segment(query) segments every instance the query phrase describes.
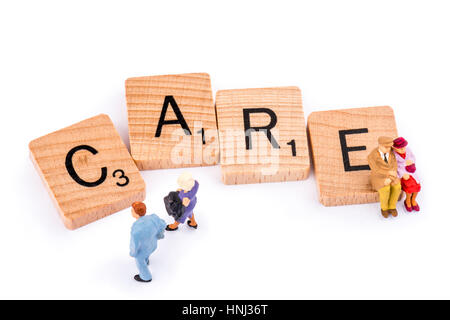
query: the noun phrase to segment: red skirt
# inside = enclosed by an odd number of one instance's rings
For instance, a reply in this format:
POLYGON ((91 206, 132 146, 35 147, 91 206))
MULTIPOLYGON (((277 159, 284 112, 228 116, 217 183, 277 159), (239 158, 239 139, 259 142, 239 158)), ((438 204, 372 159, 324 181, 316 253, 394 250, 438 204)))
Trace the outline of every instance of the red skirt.
POLYGON ((408 180, 404 180, 402 177, 401 182, 402 190, 408 194, 415 193, 419 192, 421 189, 421 185, 417 183, 415 179, 411 176, 410 176, 408 180))

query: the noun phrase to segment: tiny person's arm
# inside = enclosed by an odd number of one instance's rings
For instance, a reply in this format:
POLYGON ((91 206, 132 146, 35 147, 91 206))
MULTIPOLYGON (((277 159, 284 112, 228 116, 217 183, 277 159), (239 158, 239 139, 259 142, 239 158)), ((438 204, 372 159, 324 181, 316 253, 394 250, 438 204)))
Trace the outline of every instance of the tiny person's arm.
POLYGON ((136 257, 137 255, 137 253, 138 249, 134 238, 132 235, 130 243, 130 256, 132 257, 136 257))
POLYGON ((189 206, 190 202, 190 199, 186 197, 184 197, 182 201, 182 203, 185 207, 189 206))
POLYGON ((390 174, 386 171, 381 169, 376 166, 376 160, 369 156, 367 159, 368 161, 369 166, 372 172, 371 174, 376 177, 379 178, 387 178, 389 175, 390 174))
POLYGON ((408 151, 408 160, 409 160, 413 163, 417 162, 416 161, 415 155, 413 153, 410 149, 408 149, 409 153, 408 151))

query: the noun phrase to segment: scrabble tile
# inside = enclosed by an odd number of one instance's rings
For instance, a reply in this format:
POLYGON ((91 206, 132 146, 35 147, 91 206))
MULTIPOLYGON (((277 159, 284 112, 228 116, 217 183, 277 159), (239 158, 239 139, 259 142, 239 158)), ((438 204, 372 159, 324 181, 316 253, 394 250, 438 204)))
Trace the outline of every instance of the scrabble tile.
POLYGON ((240 184, 299 180, 306 179, 309 173, 310 163, 304 115, 302 105, 300 88, 294 87, 279 87, 277 88, 265 88, 226 90, 218 91, 216 97, 216 107, 220 141, 220 156, 222 179, 225 184, 240 184))
POLYGON ((360 108, 314 112, 308 117, 308 131, 313 159, 315 174, 321 203, 326 206, 332 206, 378 202, 378 193, 372 189, 370 181, 370 169, 367 162, 367 156, 378 144, 378 136, 385 136, 397 137, 397 132, 394 114, 392 108, 385 106, 377 107, 360 108))
POLYGON ((215 112, 209 75, 205 73, 192 73, 188 74, 153 76, 130 78, 126 80, 126 93, 131 154, 139 169, 143 170, 214 165, 218 163, 219 155, 219 146, 215 112))
POLYGON ((31 141, 29 145, 31 158, 34 164, 56 205, 65 225, 69 229, 75 229, 130 206, 134 201, 143 201, 145 197, 145 184, 137 168, 109 117, 105 115, 99 115, 31 141))

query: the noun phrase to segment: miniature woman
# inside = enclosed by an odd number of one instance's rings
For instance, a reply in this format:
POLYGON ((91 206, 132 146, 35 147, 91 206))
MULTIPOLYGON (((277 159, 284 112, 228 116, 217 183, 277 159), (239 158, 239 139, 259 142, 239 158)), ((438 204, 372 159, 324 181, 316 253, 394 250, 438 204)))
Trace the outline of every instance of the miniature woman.
POLYGON ((180 187, 177 191, 178 191, 178 195, 181 200, 185 210, 182 216, 172 224, 166 226, 166 231, 174 231, 178 229, 178 225, 184 223, 188 217, 189 219, 187 223, 189 225, 187 226, 197 229, 198 225, 194 217, 193 210, 197 202, 197 198, 196 195, 199 187, 199 183, 195 180, 193 178, 190 173, 183 173, 178 178, 177 182, 180 187))
POLYGON ((404 202, 405 207, 408 212, 419 211, 420 207, 416 201, 417 194, 421 189, 419 178, 416 172, 415 157, 409 147, 407 147, 408 143, 403 137, 400 137, 396 139, 395 138, 393 147, 397 161, 397 170, 398 176, 401 180, 402 189, 406 194, 406 199, 404 202))

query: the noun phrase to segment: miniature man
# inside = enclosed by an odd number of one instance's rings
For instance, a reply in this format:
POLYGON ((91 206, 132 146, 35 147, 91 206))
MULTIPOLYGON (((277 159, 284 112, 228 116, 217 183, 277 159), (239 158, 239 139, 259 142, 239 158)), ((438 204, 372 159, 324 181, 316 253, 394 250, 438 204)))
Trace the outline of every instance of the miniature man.
POLYGON ((164 238, 164 230, 166 223, 155 214, 151 214, 150 216, 145 216, 146 212, 146 207, 144 203, 140 202, 136 202, 132 204, 132 215, 137 221, 134 222, 131 229, 130 256, 134 257, 140 274, 134 276, 134 280, 141 282, 149 282, 153 279, 148 267, 150 254, 154 252, 157 247, 157 240, 164 238))
POLYGON ((388 218, 390 213, 395 218, 398 214, 396 207, 397 202, 401 193, 401 186, 400 181, 397 176, 397 163, 395 155, 392 149, 393 143, 393 139, 389 137, 379 137, 378 142, 379 146, 372 151, 367 158, 368 160, 371 171, 371 183, 373 187, 379 194, 382 217, 388 218))
POLYGON ((198 225, 194 217, 193 210, 197 202, 197 198, 196 195, 199 187, 199 183, 195 180, 193 178, 191 174, 186 172, 180 175, 177 182, 180 187, 177 191, 179 197, 182 201, 183 206, 185 206, 185 210, 182 216, 172 224, 166 226, 166 231, 173 231, 177 230, 180 223, 182 224, 189 218, 188 222, 188 226, 197 229, 198 225))

